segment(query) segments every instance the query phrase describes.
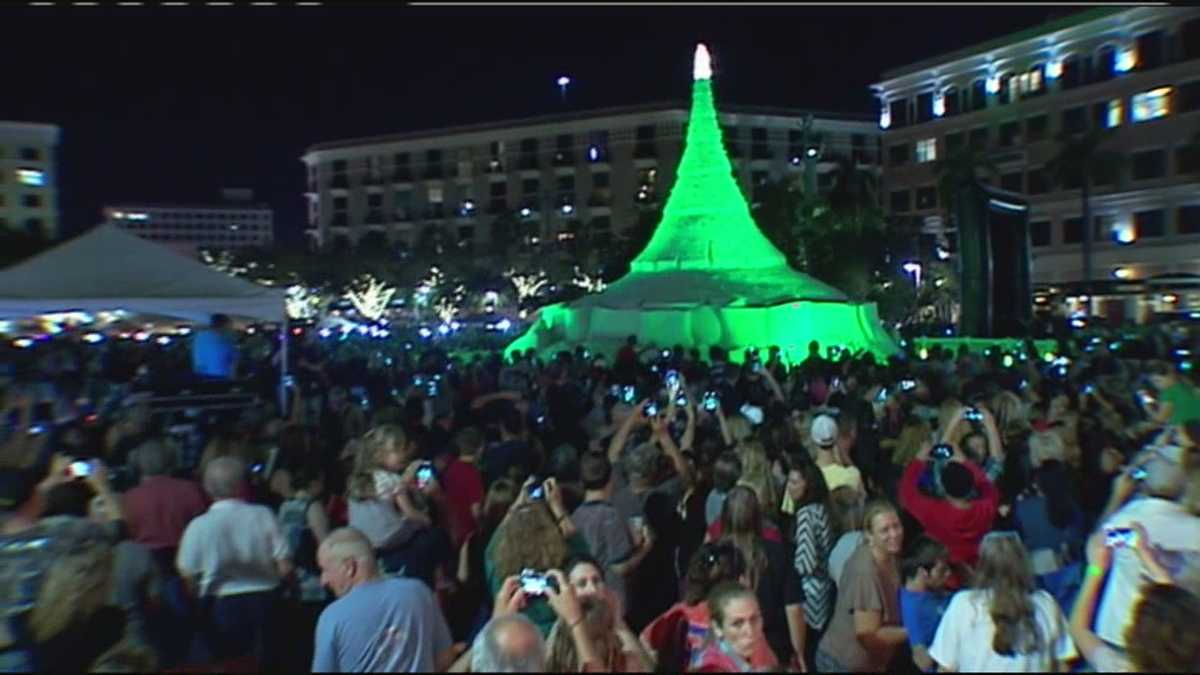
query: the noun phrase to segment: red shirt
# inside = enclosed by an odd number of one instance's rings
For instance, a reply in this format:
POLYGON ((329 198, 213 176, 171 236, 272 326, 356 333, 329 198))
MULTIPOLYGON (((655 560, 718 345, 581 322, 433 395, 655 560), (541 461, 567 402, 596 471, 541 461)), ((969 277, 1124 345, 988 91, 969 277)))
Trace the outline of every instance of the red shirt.
POLYGON ((930 537, 946 546, 952 563, 962 563, 973 566, 977 562, 979 542, 991 530, 998 508, 1000 494, 981 469, 970 462, 962 463, 972 474, 979 497, 970 501, 969 509, 958 509, 945 500, 921 494, 918 483, 927 466, 926 462, 914 459, 906 468, 899 486, 900 504, 923 526, 930 537))
POLYGON ((485 495, 481 471, 472 463, 466 462, 454 457, 443 473, 443 488, 445 492, 447 505, 447 517, 451 537, 457 549, 477 525, 471 507, 482 502, 485 495))
MULTIPOLYGON (((765 523, 761 534, 764 539, 783 544, 783 538, 779 529, 770 523, 765 523)), ((707 533, 711 541, 718 541, 721 537, 723 533, 723 527, 720 518, 711 524, 707 529, 707 533)))
POLYGON ((124 494, 124 509, 132 540, 152 550, 159 550, 177 547, 185 529, 190 521, 207 510, 208 500, 200 486, 192 481, 165 476, 150 476, 124 494))

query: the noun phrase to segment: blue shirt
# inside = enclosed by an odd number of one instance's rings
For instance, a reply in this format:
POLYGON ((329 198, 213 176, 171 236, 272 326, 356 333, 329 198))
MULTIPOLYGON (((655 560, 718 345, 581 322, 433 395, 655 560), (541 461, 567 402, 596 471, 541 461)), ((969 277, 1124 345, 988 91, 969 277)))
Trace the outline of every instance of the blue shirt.
POLYGON ((421 580, 396 577, 359 584, 346 595, 328 606, 321 614, 316 629, 312 672, 434 672, 436 655, 448 649, 452 643, 450 631, 431 591, 421 580))
POLYGON ((910 645, 914 648, 921 646, 928 648, 932 643, 942 616, 950 600, 950 594, 927 592, 915 592, 902 587, 900 591, 900 607, 902 624, 908 634, 910 645))
POLYGON ((227 334, 211 329, 198 332, 193 339, 192 348, 192 356, 193 372, 198 375, 226 379, 232 378, 237 357, 237 349, 233 338, 227 334))

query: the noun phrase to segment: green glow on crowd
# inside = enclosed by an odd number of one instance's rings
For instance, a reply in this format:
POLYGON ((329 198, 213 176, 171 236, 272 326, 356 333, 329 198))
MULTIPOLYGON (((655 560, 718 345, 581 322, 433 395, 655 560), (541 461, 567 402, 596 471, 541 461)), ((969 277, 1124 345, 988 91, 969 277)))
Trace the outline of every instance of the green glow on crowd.
POLYGON ((874 303, 851 303, 841 291, 788 267, 785 256, 761 233, 733 176, 733 169, 724 148, 714 100, 706 49, 698 47, 692 105, 683 155, 660 223, 643 251, 631 262, 631 272, 598 294, 591 294, 570 303, 543 306, 530 330, 510 344, 505 354, 532 349, 545 356, 582 344, 599 354, 613 354, 629 335, 637 335, 641 344, 694 347, 722 346, 738 361, 744 347, 778 345, 790 359, 803 359, 809 341, 867 350, 882 358, 900 351, 881 326, 874 303))

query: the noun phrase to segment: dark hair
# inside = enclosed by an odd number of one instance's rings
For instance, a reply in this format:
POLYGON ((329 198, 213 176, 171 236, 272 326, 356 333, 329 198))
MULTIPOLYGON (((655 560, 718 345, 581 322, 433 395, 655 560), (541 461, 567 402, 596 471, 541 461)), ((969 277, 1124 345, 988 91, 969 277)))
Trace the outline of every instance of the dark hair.
POLYGON ((580 461, 580 476, 585 490, 597 490, 605 488, 610 482, 612 475, 612 465, 607 456, 601 452, 590 451, 584 454, 580 461))
POLYGON ((1053 459, 1043 462, 1033 476, 1038 489, 1045 499, 1047 513, 1049 522, 1056 528, 1063 529, 1069 526, 1076 513, 1076 509, 1071 497, 1066 469, 1062 462, 1053 459))
POLYGON ((956 460, 945 464, 941 469, 941 481, 946 494, 950 497, 968 500, 975 486, 974 478, 969 469, 956 460))
POLYGON ((562 568, 564 575, 569 576, 571 571, 580 564, 588 564, 594 566, 602 575, 605 570, 604 566, 595 558, 589 554, 577 553, 568 557, 562 568))
POLYGON ((722 492, 729 492, 741 477, 742 471, 741 462, 736 453, 732 451, 727 451, 720 454, 713 465, 713 480, 714 488, 722 492))
POLYGON ((478 454, 480 449, 484 442, 484 437, 481 431, 475 427, 466 427, 455 434, 452 440, 453 447, 459 457, 470 457, 478 454))
POLYGON ((823 504, 828 510, 830 496, 828 487, 823 473, 815 463, 805 455, 794 454, 785 456, 785 463, 789 472, 794 471, 801 473, 805 482, 805 491, 799 502, 794 506, 798 509, 813 503, 823 504))
POLYGON ((1196 623, 1200 618, 1200 598, 1188 590, 1174 585, 1155 584, 1146 586, 1141 599, 1134 611, 1134 619, 1125 632, 1128 656, 1138 672, 1195 672, 1200 670, 1200 633, 1195 630, 1196 623))
POLYGON ((946 546, 922 534, 916 540, 907 553, 900 561, 901 583, 906 582, 913 578, 923 569, 930 570, 940 561, 947 560, 949 555, 948 550, 946 546))
POLYGON ((690 559, 686 574, 683 600, 686 605, 693 606, 703 601, 714 587, 723 582, 736 581, 745 572, 745 561, 740 551, 730 544, 710 543, 702 545, 690 559))
POLYGON ((73 480, 56 484, 46 491, 42 517, 65 515, 87 517, 90 500, 97 494, 92 487, 82 480, 73 480))

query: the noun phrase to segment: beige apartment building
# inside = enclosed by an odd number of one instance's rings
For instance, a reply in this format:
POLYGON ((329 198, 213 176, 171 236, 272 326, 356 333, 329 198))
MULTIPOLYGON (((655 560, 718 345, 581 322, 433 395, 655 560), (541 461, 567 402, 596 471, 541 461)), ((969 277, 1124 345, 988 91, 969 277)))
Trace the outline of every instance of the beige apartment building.
POLYGON ((1000 172, 993 185, 1025 196, 1029 203, 1035 299, 1042 306, 1063 302, 1069 311, 1089 310, 1109 317, 1145 319, 1150 313, 1200 306, 1200 264, 1200 157, 1193 149, 1200 124, 1200 9, 1179 7, 1101 8, 1089 10, 1019 33, 887 72, 872 88, 880 101, 879 126, 883 130, 884 204, 894 218, 908 219, 925 233, 922 255, 934 255, 933 241, 955 237, 938 198, 934 162, 964 145, 986 148, 1000 172), (1093 280, 1106 280, 1092 298, 1078 290, 1083 279, 1081 202, 1079 185, 1056 185, 1045 168, 1058 151, 1058 133, 1111 128, 1115 136, 1105 149, 1119 152, 1128 159, 1125 175, 1107 185, 1093 185, 1093 280))
MULTIPOLYGON (((493 237, 491 225, 502 214, 520 223, 521 244, 550 248, 585 228, 603 243, 637 221, 639 209, 660 204, 669 192, 682 149, 688 107, 681 103, 666 103, 576 113, 322 143, 311 147, 301 159, 307 165, 308 233, 314 245, 353 244, 369 232, 378 232, 390 241, 413 246, 424 237, 433 237, 445 245, 485 252, 493 237)), ((755 187, 775 178, 802 172, 807 149, 801 127, 806 111, 722 106, 720 116, 727 146, 746 195, 754 196, 755 187)), ((879 129, 868 116, 813 113, 812 131, 822 136, 824 157, 837 153, 877 167, 879 129)), ((817 165, 826 185, 832 163, 817 165)))
POLYGON ((0 121, 0 230, 11 228, 28 231, 39 231, 54 239, 59 233, 56 150, 60 137, 60 128, 54 125, 19 122, 0 121))

